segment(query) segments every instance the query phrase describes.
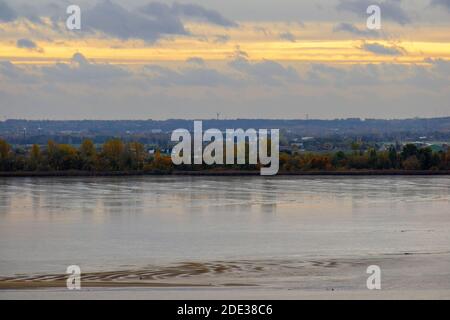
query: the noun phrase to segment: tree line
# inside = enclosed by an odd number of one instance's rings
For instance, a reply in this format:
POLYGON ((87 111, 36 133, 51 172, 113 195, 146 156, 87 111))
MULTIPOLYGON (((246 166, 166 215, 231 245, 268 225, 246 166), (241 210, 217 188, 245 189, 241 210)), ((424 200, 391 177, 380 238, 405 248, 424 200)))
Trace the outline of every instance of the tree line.
POLYGON ((49 140, 45 149, 35 144, 28 150, 13 150, 11 146, 4 140, 0 139, 0 171, 65 171, 69 170, 92 171, 119 171, 166 170, 170 169, 171 164, 171 160, 169 156, 162 156, 160 152, 156 151, 154 155, 149 155, 146 151, 143 144, 136 142, 131 142, 125 143, 119 139, 111 139, 104 143, 98 150, 92 141, 86 138, 78 148, 68 144, 59 144, 49 140))
MULTIPOLYGON (((209 165, 185 165, 177 166, 173 165, 170 155, 164 155, 157 150, 152 154, 148 153, 143 144, 136 142, 124 142, 119 139, 111 139, 105 143, 98 149, 91 140, 84 140, 79 148, 66 144, 60 144, 50 141, 42 148, 36 144, 27 150, 21 149, 14 149, 4 140, 0 138, 0 171, 7 172, 35 172, 75 170, 84 171, 140 171, 160 173, 169 173, 173 170, 203 170, 212 169, 209 165)), ((450 170, 450 149, 446 151, 433 152, 429 147, 420 148, 413 144, 407 144, 399 149, 392 145, 388 150, 382 151, 371 149, 364 151, 353 146, 353 151, 349 152, 312 153, 306 152, 280 153, 280 172, 310 171, 378 170, 450 170)), ((258 170, 260 165, 215 165, 213 169, 258 170)))

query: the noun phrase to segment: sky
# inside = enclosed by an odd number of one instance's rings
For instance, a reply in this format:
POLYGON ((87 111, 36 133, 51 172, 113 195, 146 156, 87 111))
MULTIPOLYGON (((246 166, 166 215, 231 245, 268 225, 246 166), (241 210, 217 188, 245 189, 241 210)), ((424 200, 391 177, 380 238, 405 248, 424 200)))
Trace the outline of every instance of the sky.
POLYGON ((0 120, 8 118, 43 119, 207 119, 219 116, 224 119, 243 118, 329 119, 353 117, 370 118, 401 118, 450 116, 450 0, 325 0, 311 1, 289 0, 204 0, 155 1, 141 0, 45 1, 0 0, 0 120), (81 8, 81 30, 69 30, 66 26, 66 8, 74 3, 81 8), (366 25, 368 6, 374 4, 381 8, 381 30, 369 30, 366 25))

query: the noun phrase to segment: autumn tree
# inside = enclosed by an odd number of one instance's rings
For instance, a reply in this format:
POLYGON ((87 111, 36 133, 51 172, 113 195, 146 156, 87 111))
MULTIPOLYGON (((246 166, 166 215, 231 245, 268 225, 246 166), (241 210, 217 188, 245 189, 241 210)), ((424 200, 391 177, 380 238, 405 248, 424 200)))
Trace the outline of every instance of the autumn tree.
POLYGON ((124 156, 125 146, 123 142, 119 139, 112 139, 104 143, 101 156, 105 163, 107 169, 114 170, 124 170, 124 156))
POLYGON ((126 157, 125 161, 126 163, 126 167, 133 170, 142 170, 144 166, 145 155, 145 151, 144 147, 141 143, 135 142, 131 142, 126 145, 126 157))
POLYGON ((151 164, 145 166, 145 171, 150 171, 162 173, 166 173, 171 172, 173 168, 173 164, 170 156, 165 156, 161 155, 160 151, 158 149, 155 153, 152 161, 151 164))
POLYGON ((81 164, 81 169, 91 171, 89 170, 94 170, 96 167, 97 162, 97 158, 96 149, 93 142, 89 139, 84 139, 79 149, 80 158, 81 164))
POLYGON ((418 156, 413 155, 411 156, 410 156, 404 160, 403 159, 402 165, 405 170, 418 170, 421 168, 421 164, 417 157, 418 156))
POLYGON ((0 169, 1 171, 5 171, 10 170, 12 166, 11 151, 11 147, 5 140, 1 139, 0 140, 0 169))
POLYGON ((35 144, 34 143, 29 153, 27 169, 33 171, 38 169, 41 163, 42 158, 41 151, 39 145, 35 144))

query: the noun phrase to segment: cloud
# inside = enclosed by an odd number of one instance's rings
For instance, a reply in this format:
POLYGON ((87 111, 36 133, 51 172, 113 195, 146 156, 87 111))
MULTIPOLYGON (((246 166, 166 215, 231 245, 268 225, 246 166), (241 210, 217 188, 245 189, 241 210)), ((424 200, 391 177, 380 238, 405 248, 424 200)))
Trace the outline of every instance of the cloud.
POLYGON ((229 75, 214 69, 203 67, 187 67, 176 70, 156 65, 149 65, 144 68, 147 73, 147 79, 151 84, 159 86, 193 86, 212 87, 236 85, 239 81, 229 75))
POLYGON ((205 63, 203 59, 199 57, 191 57, 187 59, 186 62, 196 65, 202 66, 206 64, 205 63))
POLYGON ((339 90, 350 89, 354 91, 362 90, 363 87, 385 93, 392 91, 406 90, 404 91, 410 94, 420 91, 426 91, 436 94, 441 90, 449 87, 450 83, 450 61, 427 59, 424 61, 430 66, 418 65, 407 65, 388 63, 373 64, 336 67, 324 64, 314 64, 307 70, 306 75, 300 82, 312 87, 324 88, 331 86, 339 90))
POLYGON ((341 0, 337 6, 338 10, 351 12, 361 16, 367 17, 366 10, 371 5, 376 5, 380 6, 382 19, 389 20, 398 23, 402 25, 407 24, 411 22, 410 18, 406 11, 401 7, 401 0, 386 0, 382 2, 370 0, 341 0))
POLYGON ((244 59, 248 58, 248 53, 242 50, 241 49, 239 45, 236 45, 235 48, 234 52, 231 54, 230 58, 235 59, 243 58, 244 59))
POLYGON ((228 68, 213 69, 205 66, 203 60, 194 57, 187 60, 187 66, 176 69, 164 67, 157 65, 149 65, 145 67, 146 78, 151 84, 159 86, 193 86, 216 87, 222 86, 233 87, 246 87, 254 85, 259 85, 278 86, 282 84, 286 84, 298 82, 299 77, 296 71, 291 67, 286 67, 274 61, 266 60, 259 62, 253 63, 249 61, 244 57, 238 57, 232 60, 228 64, 228 68))
POLYGON ((187 32, 179 19, 165 10, 165 5, 158 3, 153 3, 144 8, 142 13, 130 11, 108 0, 99 3, 83 14, 83 28, 87 28, 93 31, 97 30, 111 36, 126 40, 134 38, 140 39, 151 42, 155 41, 164 34, 187 34, 187 32))
POLYGON ((295 36, 292 33, 288 32, 284 32, 279 35, 280 37, 280 39, 285 40, 292 42, 295 42, 296 40, 295 36))
MULTIPOLYGON (((82 30, 92 33, 98 32, 124 40, 133 39, 139 39, 149 42, 154 42, 165 35, 190 35, 184 25, 183 20, 197 20, 224 27, 238 27, 237 23, 224 17, 217 11, 206 9, 201 6, 192 4, 181 4, 175 3, 170 6, 161 2, 151 2, 139 7, 129 9, 111 0, 100 0, 90 7, 82 10, 82 30)), ((22 17, 34 23, 42 23, 48 18, 54 30, 62 31, 66 16, 64 7, 54 3, 39 5, 33 5, 23 4, 14 9, 9 6, 4 0, 0 0, 0 22, 10 22, 22 17)))
POLYGON ((5 77, 10 78, 17 78, 20 73, 18 69, 9 61, 0 61, 0 74, 5 77))
POLYGON ((252 63, 245 58, 239 57, 230 62, 228 65, 232 68, 241 73, 251 78, 251 80, 268 85, 280 85, 284 83, 294 82, 300 79, 295 69, 289 66, 285 67, 279 63, 271 60, 265 60, 261 62, 252 63))
POLYGON ((367 51, 371 52, 375 54, 382 55, 396 56, 403 55, 404 51, 404 49, 397 47, 390 47, 377 43, 364 43, 361 47, 361 49, 367 51))
POLYGON ((227 43, 230 39, 231 38, 227 35, 216 35, 214 39, 214 42, 217 43, 227 43))
POLYGON ((184 26, 181 18, 202 20, 208 23, 226 27, 237 27, 236 23, 224 17, 216 11, 206 9, 198 5, 184 4, 179 4, 175 3, 171 6, 160 2, 152 2, 131 11, 109 0, 103 0, 84 14, 83 25, 93 31, 97 30, 109 35, 123 39, 141 39, 149 42, 153 42, 165 35, 186 35, 190 34, 184 26))
POLYGON ((171 11, 176 15, 199 19, 207 22, 213 24, 219 25, 225 27, 237 27, 238 25, 237 23, 226 18, 216 11, 207 9, 195 4, 184 4, 174 3, 171 8, 171 11))
POLYGON ((34 42, 31 40, 25 38, 17 40, 16 45, 18 48, 33 49, 37 49, 38 47, 35 42, 34 42))
POLYGON ((14 20, 18 17, 16 12, 5 2, 1 0, 0 1, 0 21, 7 22, 9 22, 14 20))
POLYGON ((65 7, 62 5, 54 2, 50 3, 41 3, 38 5, 27 4, 23 3, 17 4, 13 7, 12 7, 7 3, 3 0, 0 0, 0 22, 12 22, 18 19, 25 19, 33 23, 40 24, 44 24, 46 20, 42 18, 48 18, 53 28, 59 29, 58 22, 62 21, 66 18, 65 7))
POLYGON ((0 61, 0 83, 2 78, 7 79, 7 82, 12 84, 14 86, 22 85, 26 85, 34 83, 38 81, 33 75, 22 68, 19 68, 9 61, 0 61))
POLYGON ((315 117, 332 117, 355 116, 366 117, 431 116, 436 108, 441 114, 448 114, 447 107, 450 96, 450 63, 444 60, 426 59, 422 65, 408 65, 387 63, 362 65, 296 64, 296 69, 270 61, 251 62, 244 59, 230 61, 230 65, 213 68, 189 64, 171 68, 152 65, 139 68, 96 63, 77 52, 70 63, 44 66, 14 65, 9 62, 0 62, 0 113, 10 118, 124 118, 177 118, 210 117, 211 113, 220 112, 227 117, 269 117, 273 118, 296 117, 307 112, 315 117))
POLYGON ((110 83, 117 80, 121 80, 132 74, 128 71, 120 67, 108 64, 91 63, 85 56, 80 53, 75 53, 72 58, 70 63, 58 63, 53 66, 46 66, 41 68, 42 74, 45 80, 65 83, 63 82, 80 83, 94 83, 98 84, 105 83, 110 83))
POLYGON ((344 67, 340 68, 324 64, 312 64, 307 73, 307 75, 302 81, 307 84, 314 86, 322 86, 330 84, 338 88, 361 86, 374 86, 383 83, 382 72, 379 66, 368 64, 370 65, 356 65, 349 67, 344 67))
POLYGON ((449 12, 450 10, 450 0, 432 0, 431 3, 432 6, 440 6, 446 8, 449 12))
POLYGON ((380 36, 378 32, 374 30, 366 30, 357 28, 356 26, 350 23, 340 23, 334 27, 333 30, 335 32, 347 32, 358 36, 367 37, 378 37, 380 36))
POLYGON ((256 32, 261 33, 265 36, 266 36, 270 35, 270 31, 266 30, 266 28, 259 26, 255 26, 254 29, 256 32))
POLYGON ((78 52, 72 56, 72 62, 77 63, 79 65, 88 65, 89 63, 89 62, 84 55, 78 52))

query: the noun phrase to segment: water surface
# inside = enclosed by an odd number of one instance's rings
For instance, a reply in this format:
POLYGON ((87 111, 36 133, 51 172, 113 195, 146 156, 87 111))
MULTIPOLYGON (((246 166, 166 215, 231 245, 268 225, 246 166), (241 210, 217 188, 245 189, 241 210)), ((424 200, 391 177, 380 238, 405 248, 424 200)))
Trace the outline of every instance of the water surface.
POLYGON ((145 177, 57 178, 1 178, 0 183, 0 275, 55 273, 63 273, 68 265, 77 264, 85 271, 105 271, 189 261, 293 260, 368 259, 372 257, 405 254, 445 254, 449 252, 450 236, 450 177, 161 177, 149 176, 145 177))

